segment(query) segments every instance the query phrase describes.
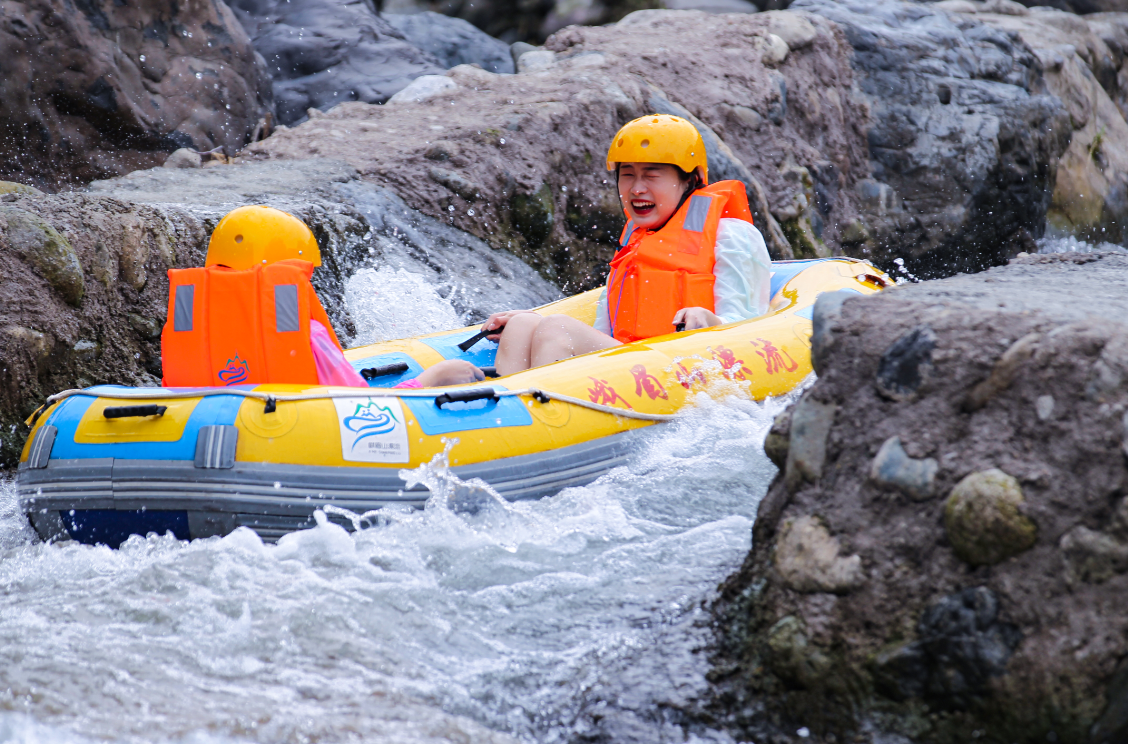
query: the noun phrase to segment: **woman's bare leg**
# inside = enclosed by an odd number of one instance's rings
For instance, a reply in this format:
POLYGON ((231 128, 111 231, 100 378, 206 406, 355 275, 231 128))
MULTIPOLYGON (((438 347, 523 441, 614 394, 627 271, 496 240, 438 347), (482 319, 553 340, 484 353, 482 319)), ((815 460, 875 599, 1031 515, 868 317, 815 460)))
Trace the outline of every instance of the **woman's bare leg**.
POLYGON ((495 362, 495 367, 499 375, 509 375, 529 368, 533 335, 544 318, 537 313, 522 313, 509 319, 501 335, 495 362))
POLYGON ((535 367, 579 355, 620 345, 619 341, 596 330, 580 321, 565 315, 552 315, 543 318, 537 325, 532 337, 529 358, 530 366, 535 367))

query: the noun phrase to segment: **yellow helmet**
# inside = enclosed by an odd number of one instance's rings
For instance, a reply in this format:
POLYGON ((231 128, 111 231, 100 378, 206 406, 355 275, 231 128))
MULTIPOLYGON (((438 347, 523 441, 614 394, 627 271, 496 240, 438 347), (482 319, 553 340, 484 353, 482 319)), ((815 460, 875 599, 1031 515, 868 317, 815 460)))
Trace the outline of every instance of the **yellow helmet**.
POLYGON ((672 163, 688 173, 700 166, 704 174, 704 183, 708 184, 708 171, 706 151, 701 135, 689 121, 676 116, 661 114, 652 114, 634 120, 623 126, 613 138, 607 157, 607 170, 614 170, 617 163, 631 162, 672 163))
POLYGON ((288 213, 263 205, 240 207, 230 212, 218 223, 211 236, 204 266, 221 265, 244 271, 256 265, 268 264, 287 259, 302 259, 310 262, 315 266, 321 266, 320 252, 314 235, 305 223, 288 213))

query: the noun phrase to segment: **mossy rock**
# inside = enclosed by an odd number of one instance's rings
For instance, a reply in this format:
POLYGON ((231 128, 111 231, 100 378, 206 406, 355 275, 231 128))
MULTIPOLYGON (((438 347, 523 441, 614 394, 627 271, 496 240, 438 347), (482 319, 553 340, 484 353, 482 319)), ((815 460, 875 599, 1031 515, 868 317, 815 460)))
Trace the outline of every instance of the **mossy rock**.
POLYGON ((524 237, 528 246, 537 248, 546 241, 552 230, 554 223, 554 207, 552 191, 546 183, 533 194, 516 192, 509 202, 513 228, 524 237))
POLYGON ((34 196, 42 196, 43 192, 31 186, 9 181, 0 181, 0 195, 11 194, 20 194, 34 196))
POLYGON ((1020 486, 1015 478, 997 468, 970 474, 953 488, 945 506, 944 520, 949 540, 958 557, 969 565, 993 565, 1027 550, 1035 544, 1037 537, 1037 525, 1020 510, 1024 497, 1020 486))
POLYGON ((85 289, 83 271, 75 250, 62 235, 40 217, 24 210, 13 207, 0 206, 0 229, 14 252, 33 266, 68 303, 76 307, 81 304, 85 289))
POLYGON ((795 259, 812 259, 827 255, 827 251, 815 235, 806 217, 801 216, 779 222, 780 227, 791 246, 795 259))

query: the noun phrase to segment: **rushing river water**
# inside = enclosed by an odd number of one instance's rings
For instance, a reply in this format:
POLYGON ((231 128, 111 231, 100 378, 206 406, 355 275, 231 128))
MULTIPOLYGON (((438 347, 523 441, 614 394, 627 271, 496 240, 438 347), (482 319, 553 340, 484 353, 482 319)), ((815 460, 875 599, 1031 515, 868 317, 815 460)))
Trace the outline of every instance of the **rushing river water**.
MULTIPOLYGON (((510 505, 492 504, 474 514, 454 512, 438 497, 421 512, 383 514, 374 526, 351 534, 330 522, 267 546, 245 528, 226 537, 183 543, 170 536, 134 537, 118 550, 74 544, 41 545, 18 512, 11 483, 0 485, 0 741, 290 742, 339 741, 424 742, 728 741, 717 732, 683 730, 677 715, 704 692, 711 628, 703 604, 745 557, 756 507, 776 469, 763 454, 762 439, 783 402, 702 397, 674 423, 651 429, 630 463, 586 487, 569 489, 552 498, 510 505)), ((416 475, 439 491, 450 486, 442 467, 426 466, 416 475)))

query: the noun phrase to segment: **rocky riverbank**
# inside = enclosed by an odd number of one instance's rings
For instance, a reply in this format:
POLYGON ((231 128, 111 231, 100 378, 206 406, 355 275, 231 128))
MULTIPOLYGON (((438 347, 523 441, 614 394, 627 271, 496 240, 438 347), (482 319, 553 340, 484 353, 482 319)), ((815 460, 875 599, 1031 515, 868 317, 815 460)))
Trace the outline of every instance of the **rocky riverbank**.
POLYGON ((724 628, 724 645, 713 673, 721 691, 718 716, 758 742, 798 740, 789 734, 804 726, 814 741, 1015 742, 1119 742, 1128 736, 1125 708, 1128 619, 1128 256, 1119 253, 1028 256, 981 274, 900 287, 866 299, 837 293, 818 299, 812 345, 818 381, 775 423, 766 448, 782 470, 759 508, 751 552, 742 569, 725 584, 717 612, 724 628))

